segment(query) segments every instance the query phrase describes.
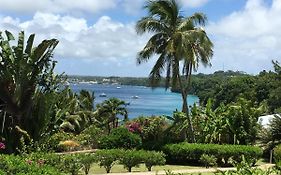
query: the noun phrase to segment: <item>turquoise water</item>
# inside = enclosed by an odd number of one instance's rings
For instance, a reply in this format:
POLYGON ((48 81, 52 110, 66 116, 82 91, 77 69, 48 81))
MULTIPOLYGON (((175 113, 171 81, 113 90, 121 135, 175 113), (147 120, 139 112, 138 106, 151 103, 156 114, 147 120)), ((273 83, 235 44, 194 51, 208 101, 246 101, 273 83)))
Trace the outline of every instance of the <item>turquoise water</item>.
MULTIPOLYGON (((159 115, 171 115, 176 109, 181 110, 182 102, 181 95, 177 93, 174 93, 169 90, 166 91, 165 88, 160 88, 152 89, 148 87, 138 86, 113 85, 112 85, 94 84, 78 84, 69 86, 76 92, 77 92, 83 89, 94 92, 95 96, 95 104, 100 103, 108 98, 115 97, 125 101, 125 102, 130 103, 127 107, 128 111, 129 118, 134 118, 142 115, 146 116, 159 115), (106 97, 100 97, 101 93, 106 93, 106 97), (138 96, 138 99, 131 98, 134 96, 138 96)), ((188 98, 188 104, 192 105, 199 102, 198 96, 189 95, 188 98)))

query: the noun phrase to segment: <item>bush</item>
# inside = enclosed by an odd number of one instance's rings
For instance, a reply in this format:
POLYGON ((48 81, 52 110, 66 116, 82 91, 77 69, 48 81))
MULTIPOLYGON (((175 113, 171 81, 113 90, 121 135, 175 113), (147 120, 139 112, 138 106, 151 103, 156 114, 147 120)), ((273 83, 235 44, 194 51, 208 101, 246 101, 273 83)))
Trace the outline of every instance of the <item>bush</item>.
POLYGON ((46 164, 42 161, 35 161, 28 159, 24 157, 17 156, 11 155, 1 155, 0 158, 0 163, 1 171, 6 172, 4 173, 0 172, 0 174, 22 174, 34 175, 43 174, 50 175, 54 174, 58 175, 62 174, 59 170, 46 164))
POLYGON ((260 168, 254 167, 252 167, 252 163, 248 161, 242 155, 242 161, 238 163, 236 162, 235 162, 232 164, 236 167, 236 171, 232 170, 227 171, 223 172, 220 172, 220 174, 225 175, 275 175, 280 174, 280 171, 278 169, 274 168, 268 168, 265 170, 260 168))
POLYGON ((143 159, 143 155, 141 151, 131 150, 125 150, 127 151, 122 151, 122 155, 119 160, 120 164, 124 165, 124 169, 125 168, 129 171, 127 172, 131 172, 132 167, 138 167, 140 163, 141 163, 143 159))
POLYGON ((110 150, 99 150, 95 153, 97 157, 98 162, 99 160, 99 165, 100 167, 104 167, 105 168, 107 173, 110 173, 110 171, 115 162, 120 158, 121 154, 122 151, 117 149, 114 149, 110 150))
POLYGON ((151 116, 147 117, 141 116, 140 117, 133 119, 133 121, 127 123, 127 128, 131 131, 140 135, 142 139, 142 148, 148 150, 160 150, 164 143, 167 143, 166 130, 169 126, 169 124, 167 120, 163 117, 157 116, 151 116))
POLYGON ((204 154, 202 156, 201 154, 200 160, 201 164, 202 162, 206 168, 209 168, 211 166, 215 166, 216 164, 217 159, 214 155, 210 155, 204 154))
POLYGON ((80 158, 79 154, 66 154, 68 155, 64 155, 63 158, 64 171, 70 173, 72 174, 70 175, 78 175, 79 171, 83 166, 82 162, 81 161, 81 156, 80 158))
POLYGON ((77 139, 81 144, 81 145, 86 146, 90 146, 92 148, 97 148, 98 146, 98 140, 104 135, 102 130, 93 125, 90 126, 83 131, 76 137, 77 139))
POLYGON ((164 165, 166 161, 164 153, 160 152, 152 151, 143 151, 143 161, 145 164, 145 165, 149 172, 150 171, 152 170, 152 166, 159 165, 164 165))
POLYGON ((108 135, 101 138, 99 144, 99 148, 106 149, 114 149, 119 148, 128 149, 137 148, 141 146, 141 140, 140 136, 129 132, 127 128, 119 127, 120 128, 113 129, 111 133, 108 135))
POLYGON ((43 146, 46 151, 59 151, 57 152, 67 151, 67 148, 59 144, 67 140, 73 140, 74 136, 73 134, 68 133, 61 131, 63 132, 59 132, 54 134, 47 139, 46 140, 44 144, 43 142, 43 146))
POLYGON ((92 164, 97 161, 96 155, 94 154, 81 154, 80 156, 80 160, 83 166, 83 169, 86 175, 89 174, 89 171, 92 164))
POLYGON ((46 165, 54 167, 59 170, 63 170, 63 157, 59 155, 52 153, 45 153, 35 152, 30 154, 29 154, 25 156, 25 159, 30 160, 34 162, 42 162, 46 165))
POLYGON ((204 154, 214 155, 217 159, 217 164, 221 166, 224 165, 228 165, 228 160, 231 158, 237 162, 241 161, 241 155, 244 155, 247 160, 249 159, 254 160, 254 164, 261 156, 262 152, 261 148, 252 146, 240 145, 227 145, 205 144, 194 144, 184 143, 180 143, 178 144, 170 144, 163 147, 163 151, 167 156, 167 161, 170 163, 184 164, 189 163, 197 163, 199 162, 199 158, 204 154))
POLYGON ((274 150, 274 158, 275 162, 280 162, 281 160, 281 145, 279 145, 275 147, 274 150))

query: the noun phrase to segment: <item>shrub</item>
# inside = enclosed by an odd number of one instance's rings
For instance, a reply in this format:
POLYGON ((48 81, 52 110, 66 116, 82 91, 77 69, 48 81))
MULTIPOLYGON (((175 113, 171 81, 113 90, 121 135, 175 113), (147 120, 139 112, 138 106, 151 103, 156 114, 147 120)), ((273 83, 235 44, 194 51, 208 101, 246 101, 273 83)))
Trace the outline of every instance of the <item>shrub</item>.
POLYGON ((62 142, 68 140, 72 140, 74 137, 74 135, 69 133, 63 132, 64 131, 60 132, 54 134, 47 139, 46 140, 43 146, 48 151, 56 151, 60 152, 63 151, 67 151, 67 148, 63 147, 65 146, 58 145, 62 142))
POLYGON ((275 162, 277 162, 281 161, 281 145, 279 145, 275 147, 274 150, 274 158, 275 162))
POLYGON ((232 164, 236 167, 236 171, 232 170, 227 171, 223 172, 221 170, 220 174, 225 175, 275 175, 280 174, 280 171, 278 169, 274 168, 269 168, 265 170, 260 168, 252 167, 251 162, 247 161, 244 157, 243 155, 241 159, 242 161, 238 163, 236 162, 235 162, 232 164))
POLYGON ((166 161, 164 153, 160 152, 152 151, 143 151, 143 161, 145 164, 145 165, 149 172, 150 171, 152 170, 152 166, 159 165, 164 165, 166 161))
POLYGON ((134 126, 130 126, 130 122, 127 126, 130 130, 136 132, 134 133, 139 133, 142 139, 142 148, 148 150, 158 150, 165 144, 163 143, 167 143, 166 140, 167 138, 165 133, 167 128, 169 127, 169 125, 167 121, 164 117, 157 116, 153 116, 147 117, 141 116, 137 118, 136 118, 131 122, 134 126))
POLYGON ((97 148, 98 146, 98 140, 104 135, 103 131, 99 128, 98 128, 94 125, 92 125, 90 126, 84 130, 76 137, 77 139, 81 144, 81 145, 86 146, 90 146, 92 148, 97 148))
POLYGON ((58 175, 62 174, 59 170, 46 164, 42 161, 34 161, 25 157, 16 156, 12 155, 1 155, 0 158, 0 163, 1 171, 6 172, 4 173, 0 172, 0 174, 26 174, 30 175, 45 174, 54 174, 58 175))
POLYGON ((204 154, 214 155, 217 159, 218 166, 219 165, 227 165, 229 159, 231 158, 236 161, 241 161, 241 155, 245 155, 245 159, 249 159, 254 160, 254 164, 257 159, 261 157, 262 153, 262 152, 261 148, 252 146, 240 145, 227 145, 205 144, 194 144, 184 143, 180 143, 178 144, 170 144, 163 147, 163 151, 167 156, 167 160, 169 163, 173 163, 184 164, 188 162, 191 163, 197 163, 199 162, 199 158, 204 154))
POLYGON ((83 166, 82 161, 81 163, 81 159, 79 155, 80 154, 66 154, 68 155, 64 155, 63 158, 64 171, 70 173, 72 174, 70 175, 78 175, 79 171, 83 166))
POLYGON ((202 156, 201 154, 200 160, 201 164, 202 162, 206 168, 209 168, 211 166, 215 166, 216 164, 217 159, 214 155, 210 155, 204 154, 202 156))
POLYGON ((106 149, 112 149, 119 148, 128 149, 137 148, 141 146, 141 140, 140 136, 129 132, 127 128, 119 127, 120 128, 113 129, 111 133, 109 135, 105 136, 100 139, 99 148, 106 149))
POLYGON ((62 170, 62 156, 53 153, 49 153, 33 152, 35 153, 28 154, 23 157, 27 160, 30 160, 34 162, 39 162, 49 166, 55 167, 57 169, 62 170))
POLYGON ((58 146, 59 150, 70 151, 74 151, 78 149, 80 145, 78 142, 71 140, 67 140, 59 142, 58 146))
POLYGON ((141 151, 131 150, 125 150, 127 151, 122 151, 122 155, 119 160, 120 162, 120 164, 124 165, 124 169, 125 168, 129 171, 127 172, 131 172, 132 167, 138 167, 140 163, 141 163, 143 159, 143 155, 141 151))
POLYGON ((115 162, 120 158, 121 154, 122 151, 117 149, 113 149, 111 150, 99 150, 95 153, 97 157, 97 159, 99 162, 99 166, 100 166, 105 168, 107 173, 110 173, 110 171, 115 162))
POLYGON ((83 169, 86 175, 89 174, 89 171, 92 164, 97 161, 97 159, 95 155, 96 154, 81 154, 80 156, 80 160, 83 166, 83 169))

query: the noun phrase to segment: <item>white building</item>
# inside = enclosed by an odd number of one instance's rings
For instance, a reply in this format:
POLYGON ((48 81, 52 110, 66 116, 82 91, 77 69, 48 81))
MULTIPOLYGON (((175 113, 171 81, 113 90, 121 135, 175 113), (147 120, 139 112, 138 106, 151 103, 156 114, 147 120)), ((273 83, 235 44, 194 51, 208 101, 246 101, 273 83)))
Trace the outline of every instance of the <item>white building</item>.
POLYGON ((280 117, 281 117, 281 115, 279 114, 272 114, 270 115, 261 116, 258 118, 258 122, 264 127, 268 127, 270 122, 274 117, 276 115, 280 117))

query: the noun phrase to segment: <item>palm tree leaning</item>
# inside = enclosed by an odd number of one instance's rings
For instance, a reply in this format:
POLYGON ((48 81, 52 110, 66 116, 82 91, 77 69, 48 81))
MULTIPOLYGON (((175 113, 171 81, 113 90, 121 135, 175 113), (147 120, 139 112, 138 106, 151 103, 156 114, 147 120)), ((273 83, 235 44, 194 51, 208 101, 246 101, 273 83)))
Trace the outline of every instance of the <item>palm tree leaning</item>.
POLYGON ((182 108, 182 112, 186 113, 188 119, 189 129, 189 142, 195 142, 192 123, 188 108, 187 99, 191 78, 192 71, 197 71, 200 62, 205 66, 210 65, 210 60, 213 54, 213 45, 203 28, 208 18, 203 13, 195 13, 191 16, 185 17, 181 15, 179 6, 176 0, 150 0, 144 7, 148 12, 148 16, 144 17, 137 22, 136 27, 137 34, 142 34, 149 32, 153 34, 143 49, 138 54, 137 60, 138 64, 148 61, 155 53, 159 56, 149 75, 151 86, 157 86, 161 78, 161 74, 166 70, 166 89, 171 85, 174 88, 178 87, 181 92, 183 103, 182 108), (180 70, 182 66, 182 75, 180 70))

